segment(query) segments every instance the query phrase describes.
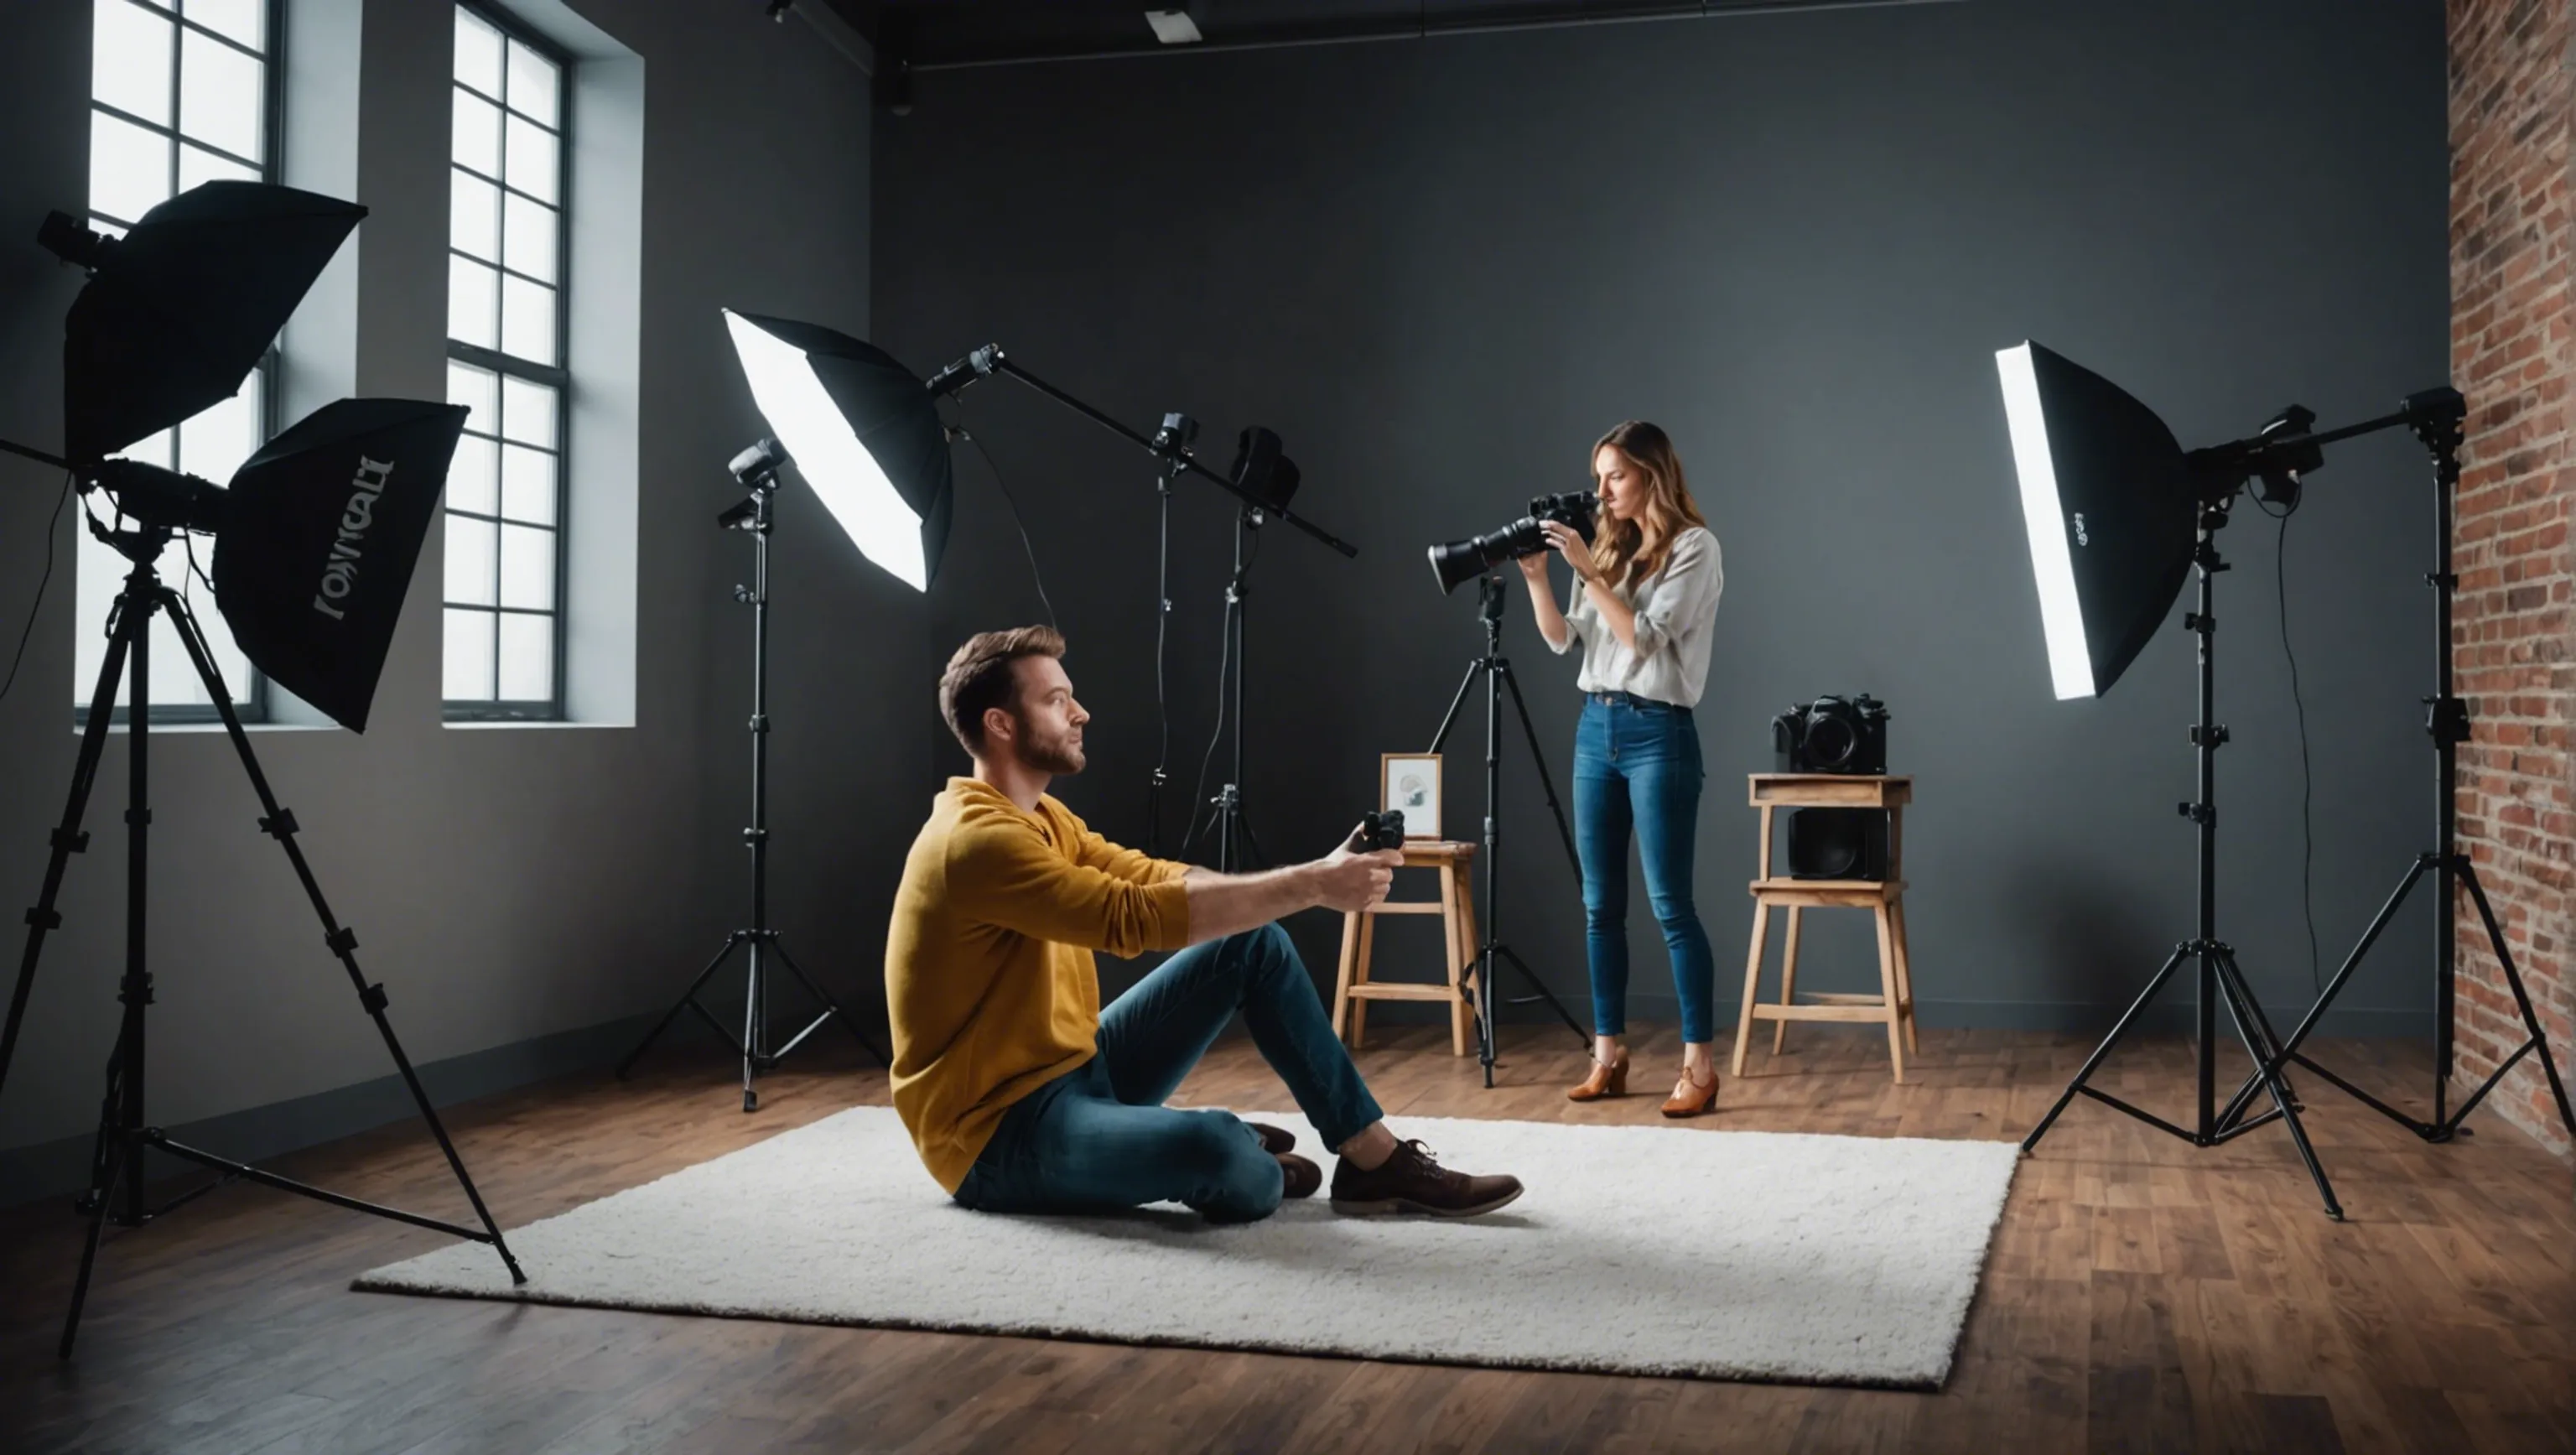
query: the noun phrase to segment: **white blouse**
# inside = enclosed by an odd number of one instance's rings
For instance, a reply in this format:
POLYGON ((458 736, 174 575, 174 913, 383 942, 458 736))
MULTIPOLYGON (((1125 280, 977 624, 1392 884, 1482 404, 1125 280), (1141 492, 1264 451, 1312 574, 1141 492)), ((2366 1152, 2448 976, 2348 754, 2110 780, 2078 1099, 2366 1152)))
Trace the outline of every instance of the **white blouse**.
POLYGON ((1712 649, 1713 627, 1724 580, 1719 542, 1709 529, 1692 525, 1674 538, 1664 566, 1633 589, 1613 588, 1634 613, 1634 652, 1618 639, 1579 581, 1574 585, 1572 602, 1564 613, 1569 632, 1565 645, 1550 644, 1561 655, 1581 641, 1584 655, 1577 686, 1585 692, 1622 692, 1687 708, 1694 707, 1704 691, 1712 649))

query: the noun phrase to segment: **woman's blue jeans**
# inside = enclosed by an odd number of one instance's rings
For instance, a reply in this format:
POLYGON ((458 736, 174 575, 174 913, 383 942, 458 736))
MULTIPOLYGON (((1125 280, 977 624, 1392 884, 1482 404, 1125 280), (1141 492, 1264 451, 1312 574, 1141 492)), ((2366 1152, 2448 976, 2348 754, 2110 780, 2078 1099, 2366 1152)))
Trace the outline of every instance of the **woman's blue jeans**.
POLYGON ((1176 1200, 1217 1221, 1250 1221, 1271 1214, 1283 1198, 1283 1169, 1247 1124, 1222 1109, 1172 1109, 1163 1104, 1239 1009, 1258 1048, 1330 1150, 1384 1117, 1331 1026, 1315 987, 1286 932, 1274 924, 1181 950, 1102 1010, 1095 1057, 1048 1082, 1012 1106, 954 1196, 967 1207, 994 1212, 1083 1214, 1176 1200))
POLYGON ((1624 694, 1588 694, 1576 735, 1573 795, 1587 925, 1587 950, 1597 1035, 1621 1035, 1626 1027, 1628 848, 1632 828, 1639 845, 1650 905, 1664 935, 1681 1011, 1684 1041, 1701 1044, 1713 1040, 1714 960, 1710 942, 1694 908, 1693 879, 1697 817, 1704 775, 1699 738, 1691 710, 1624 694))

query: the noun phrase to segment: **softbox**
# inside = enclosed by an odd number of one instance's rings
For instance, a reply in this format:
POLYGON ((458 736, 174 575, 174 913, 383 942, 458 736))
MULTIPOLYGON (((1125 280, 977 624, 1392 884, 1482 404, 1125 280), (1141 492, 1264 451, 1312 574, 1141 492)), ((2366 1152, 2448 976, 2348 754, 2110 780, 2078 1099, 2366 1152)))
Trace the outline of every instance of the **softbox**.
POLYGON ((244 465, 232 481, 227 518, 216 542, 214 577, 218 605, 247 657, 273 680, 348 728, 362 732, 408 586, 468 411, 462 406, 404 400, 358 399, 329 404, 277 436, 244 465))
POLYGON ((65 450, 75 464, 90 465, 234 395, 338 248, 367 212, 358 205, 286 187, 238 181, 206 182, 149 210, 124 237, 90 244, 93 274, 65 316, 65 450))

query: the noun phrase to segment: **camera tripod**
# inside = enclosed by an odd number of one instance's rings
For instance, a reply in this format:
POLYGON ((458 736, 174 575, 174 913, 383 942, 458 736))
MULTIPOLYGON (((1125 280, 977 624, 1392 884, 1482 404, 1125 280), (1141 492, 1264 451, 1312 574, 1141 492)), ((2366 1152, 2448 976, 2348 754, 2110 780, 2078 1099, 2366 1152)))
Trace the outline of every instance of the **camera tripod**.
POLYGON ((86 851, 89 836, 81 827, 116 707, 120 675, 128 674, 128 760, 126 955, 117 997, 124 1009, 109 1065, 88 1190, 75 1206, 90 1219, 58 1354, 71 1353, 106 1224, 135 1228, 236 1179, 493 1246, 517 1284, 526 1281, 387 1019, 384 987, 368 983, 354 957, 356 934, 336 921, 296 840, 297 820, 275 800, 187 601, 159 579, 154 564, 173 535, 169 527, 149 526, 96 533, 135 563, 111 611, 106 655, 88 711, 63 819, 51 837, 52 850, 38 904, 27 913, 28 937, 0 1043, 0 1082, 6 1079, 47 933, 63 922, 55 906, 70 854, 86 851), (258 826, 281 846, 325 930, 324 942, 346 970, 416 1105, 474 1210, 480 1228, 456 1224, 330 1192, 174 1141, 146 1115, 146 1013, 155 996, 146 951, 149 806, 150 622, 165 612, 203 683, 264 811, 258 826), (144 1153, 154 1148, 222 1175, 156 1208, 146 1201, 144 1153))
POLYGON ((1536 995, 1507 999, 1506 1004, 1521 1005, 1545 1001, 1588 1048, 1592 1037, 1519 955, 1499 939, 1497 865, 1500 836, 1501 709, 1503 692, 1507 687, 1568 859, 1580 880, 1581 867, 1574 841, 1510 663, 1500 650, 1505 585, 1490 571, 1480 578, 1480 612, 1485 638, 1485 652, 1470 663, 1427 751, 1437 755, 1454 727, 1469 691, 1481 675, 1486 685, 1485 813, 1482 822, 1481 852, 1483 876, 1484 923, 1472 973, 1478 1054, 1485 1086, 1492 1087, 1495 1059, 1495 983, 1498 966, 1507 961, 1536 991, 1536 995))
POLYGON ((2331 1218, 2341 1221, 2344 1215, 2299 1119, 2300 1106, 2283 1076, 2280 1043, 2236 961, 2232 947, 2217 938, 2215 905, 2217 828, 2216 753, 2230 735, 2214 720, 2213 577, 2228 568, 2215 547, 2214 533, 2229 519, 2226 499, 2197 505, 2197 542, 2193 558, 2198 583, 2196 609, 2185 616, 2185 625, 2196 637, 2198 719, 2190 731, 2197 761, 2196 798, 2177 807, 2197 828, 2196 924, 2193 938, 2177 943, 2164 963, 2020 1147, 2030 1154, 2078 1093, 2199 1148, 2215 1147, 2276 1119, 2284 1122, 2331 1218), (2088 1081, 2186 959, 2196 962, 2196 1118, 2189 1130, 2092 1087, 2088 1081), (2236 1116, 2251 1093, 2241 1094, 2226 1116, 2219 1113, 2215 1089, 2216 1010, 2223 1003, 2256 1068, 2252 1085, 2269 1094, 2274 1108, 2247 1121, 2236 1116))
POLYGON ((751 926, 730 931, 722 947, 660 1020, 615 1067, 621 1081, 684 1009, 695 1010, 740 1056, 743 1112, 754 1112, 758 1105, 756 1074, 773 1068, 825 1022, 838 1018, 882 1065, 891 1060, 857 1025, 835 999, 796 965, 769 923, 766 893, 767 846, 766 811, 768 719, 768 555, 778 471, 787 457, 773 442, 765 439, 735 457, 729 468, 750 494, 718 517, 720 528, 749 532, 754 542, 754 584, 735 588, 735 599, 754 608, 752 748, 752 823, 742 833, 752 855, 751 926), (823 1008, 801 1030, 773 1050, 768 1027, 768 961, 773 955, 823 1008), (698 993, 739 946, 747 955, 746 1003, 740 1040, 697 999, 698 993))

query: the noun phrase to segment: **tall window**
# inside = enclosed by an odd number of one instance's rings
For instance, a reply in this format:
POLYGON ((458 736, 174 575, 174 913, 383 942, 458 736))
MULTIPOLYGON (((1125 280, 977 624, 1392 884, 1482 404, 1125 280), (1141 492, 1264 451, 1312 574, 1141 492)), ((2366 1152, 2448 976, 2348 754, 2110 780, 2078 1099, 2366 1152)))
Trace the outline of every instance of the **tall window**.
MULTIPOLYGON (((210 179, 274 180, 276 21, 268 0, 95 0, 89 196, 90 226, 104 234, 120 235, 154 205, 210 179)), ((125 451, 127 457, 224 482, 270 434, 274 349, 233 397, 125 451)), ((104 623, 130 563, 82 529, 76 559, 79 636, 73 689, 76 711, 85 715, 105 653, 104 623)), ((185 536, 166 548, 157 565, 164 583, 184 588, 194 605, 227 689, 244 717, 263 716, 264 691, 191 569, 185 536)), ((214 708, 166 617, 154 617, 149 685, 155 721, 213 720, 214 708)))
POLYGON ((456 12, 449 274, 449 399, 472 409, 445 491, 444 695, 449 718, 561 717, 565 398, 564 59, 493 11, 461 4, 456 12))

